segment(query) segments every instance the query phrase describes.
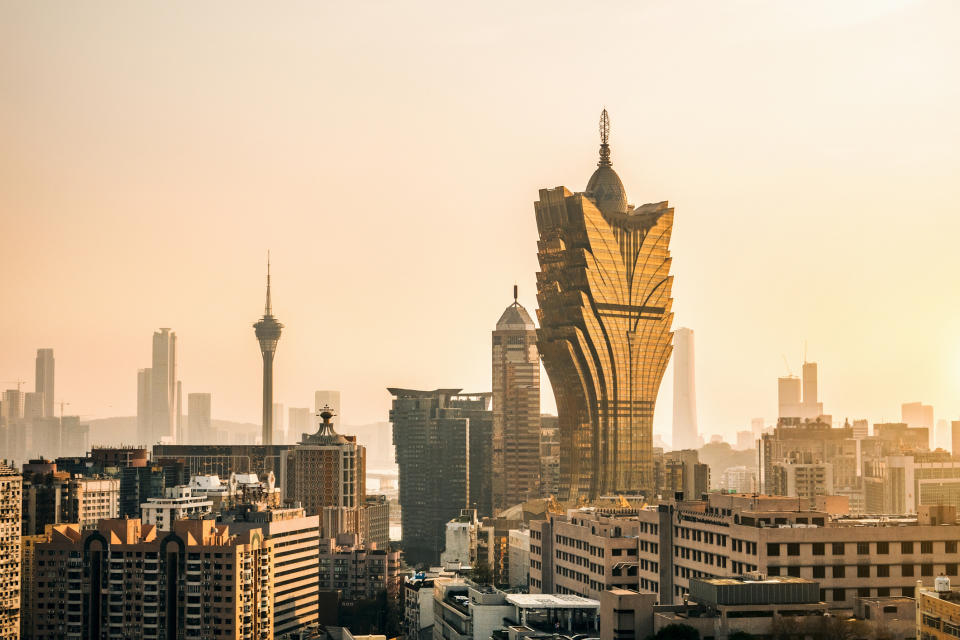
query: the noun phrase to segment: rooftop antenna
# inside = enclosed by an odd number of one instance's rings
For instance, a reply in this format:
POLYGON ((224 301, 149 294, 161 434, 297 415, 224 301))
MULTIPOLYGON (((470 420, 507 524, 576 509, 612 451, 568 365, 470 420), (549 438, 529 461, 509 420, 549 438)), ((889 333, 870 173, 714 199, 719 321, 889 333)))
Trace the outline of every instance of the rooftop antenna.
POLYGON ((518 285, 515 283, 513 287, 514 304, 517 304, 518 298, 518 285))
POLYGON ((807 340, 804 340, 804 341, 803 361, 805 365, 808 361, 807 360, 807 340))
POLYGON ((267 283, 266 294, 265 311, 264 316, 271 316, 272 314, 271 294, 270 273, 270 252, 268 249, 267 256, 267 283))

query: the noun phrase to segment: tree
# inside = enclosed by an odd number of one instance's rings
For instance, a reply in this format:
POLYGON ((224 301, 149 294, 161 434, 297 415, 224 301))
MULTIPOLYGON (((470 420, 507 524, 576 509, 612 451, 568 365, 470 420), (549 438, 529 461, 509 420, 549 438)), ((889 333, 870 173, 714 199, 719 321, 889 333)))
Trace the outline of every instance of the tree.
POLYGON ((471 572, 471 579, 478 584, 483 585, 493 585, 493 573, 489 565, 485 561, 479 560, 471 572))
POLYGON ((653 636, 653 640, 700 640, 700 634, 696 629, 688 625, 673 623, 662 628, 653 636))
POLYGON ((728 636, 728 640, 755 640, 754 636, 744 631, 735 631, 728 636))

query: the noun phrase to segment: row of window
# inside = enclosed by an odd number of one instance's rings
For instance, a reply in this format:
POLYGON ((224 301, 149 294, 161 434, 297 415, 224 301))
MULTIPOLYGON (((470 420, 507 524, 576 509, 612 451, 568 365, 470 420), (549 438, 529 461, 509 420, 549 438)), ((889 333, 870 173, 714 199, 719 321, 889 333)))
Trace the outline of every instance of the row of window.
MULTIPOLYGON (((835 565, 830 568, 832 578, 853 577, 855 568, 855 575, 860 578, 877 577, 891 577, 890 567, 895 565, 863 565, 849 566, 850 572, 847 565, 835 565), (876 571, 871 575, 871 567, 875 567, 876 571)), ((900 565, 900 577, 914 577, 918 575, 928 577, 935 575, 934 570, 934 564, 927 564, 918 565, 910 564, 900 565), (917 566, 920 566, 919 575, 916 571, 917 566)), ((783 567, 771 566, 767 569, 770 575, 786 575, 796 577, 801 577, 801 566, 795 566, 783 567)), ((819 565, 811 568, 813 578, 826 578, 827 567, 819 565)), ((945 575, 954 576, 958 575, 958 563, 948 563, 943 566, 945 575)))
MULTIPOLYGON (((935 541, 922 541, 918 544, 912 541, 892 543, 886 541, 849 543, 829 543, 832 555, 844 555, 850 545, 855 546, 856 555, 869 555, 872 548, 876 554, 885 555, 890 553, 891 544, 899 544, 901 554, 914 554, 919 547, 920 554, 934 554, 936 545, 943 544, 943 552, 949 554, 956 554, 958 550, 958 541, 947 541, 941 542, 935 541)), ((786 556, 799 556, 801 543, 767 543, 767 556, 780 556, 782 547, 786 547, 786 556)), ((827 543, 810 543, 812 555, 826 555, 827 543)))

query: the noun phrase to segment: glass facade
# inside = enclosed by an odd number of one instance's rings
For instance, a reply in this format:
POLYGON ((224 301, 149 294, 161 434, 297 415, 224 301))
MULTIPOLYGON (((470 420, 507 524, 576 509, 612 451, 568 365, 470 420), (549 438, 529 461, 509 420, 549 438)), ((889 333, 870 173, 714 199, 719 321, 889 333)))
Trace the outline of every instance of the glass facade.
POLYGON ((622 183, 612 167, 606 137, 610 127, 604 113, 600 162, 584 193, 572 193, 564 187, 541 190, 535 209, 539 234, 537 290, 539 323, 538 346, 556 398, 559 417, 561 462, 560 499, 578 500, 613 494, 653 494, 652 421, 658 389, 672 349, 672 306, 669 244, 674 212, 666 202, 630 207, 622 183))

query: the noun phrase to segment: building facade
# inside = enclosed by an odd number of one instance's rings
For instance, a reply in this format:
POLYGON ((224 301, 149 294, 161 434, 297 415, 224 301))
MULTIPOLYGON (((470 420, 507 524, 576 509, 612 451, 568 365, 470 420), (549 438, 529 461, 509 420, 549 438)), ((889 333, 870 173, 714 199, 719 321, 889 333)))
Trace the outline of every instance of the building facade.
POLYGON ((492 484, 494 513, 519 503, 539 497, 540 398, 540 363, 537 345, 536 327, 526 310, 516 301, 517 286, 514 286, 514 301, 502 314, 492 335, 492 389, 493 409, 492 484))
POLYGON ((213 444, 213 436, 211 413, 211 393, 189 393, 188 398, 187 417, 188 421, 187 436, 187 441, 180 444, 213 444))
POLYGON ((0 463, 0 640, 19 640, 21 632, 21 566, 22 562, 21 529, 22 477, 14 470, 0 463))
POLYGON ((560 425, 561 499, 595 498, 602 495, 653 493, 652 424, 657 392, 672 349, 672 307, 669 245, 674 213, 666 201, 634 207, 628 204, 626 192, 610 161, 609 120, 605 109, 601 119, 600 160, 583 193, 572 193, 563 187, 542 190, 535 206, 539 234, 537 288, 539 325, 537 345, 556 397, 560 425))
POLYGON ((33 635, 38 640, 95 638, 172 639, 185 637, 209 639, 274 638, 272 598, 274 579, 273 548, 259 529, 237 534, 211 520, 185 520, 174 523, 173 531, 164 533, 135 519, 101 521, 95 530, 82 532, 76 525, 53 525, 46 541, 35 544, 33 635))
POLYGON ((461 409, 451 404, 461 389, 439 389, 430 391, 390 388, 393 399, 390 419, 393 424, 393 439, 398 467, 398 494, 402 511, 402 540, 406 561, 412 566, 419 564, 436 564, 443 550, 446 523, 470 503, 469 468, 470 419, 463 416, 461 409))
POLYGON ((394 600, 399 597, 402 578, 400 571, 400 552, 377 548, 375 543, 361 544, 356 533, 346 533, 334 538, 321 538, 319 542, 319 589, 327 591, 340 591, 341 602, 349 602, 364 599, 375 599, 380 593, 385 593, 389 599, 394 600))
POLYGON ((42 348, 37 350, 35 366, 35 392, 42 394, 42 417, 52 417, 56 415, 54 407, 55 401, 55 362, 53 349, 47 348, 42 348))

